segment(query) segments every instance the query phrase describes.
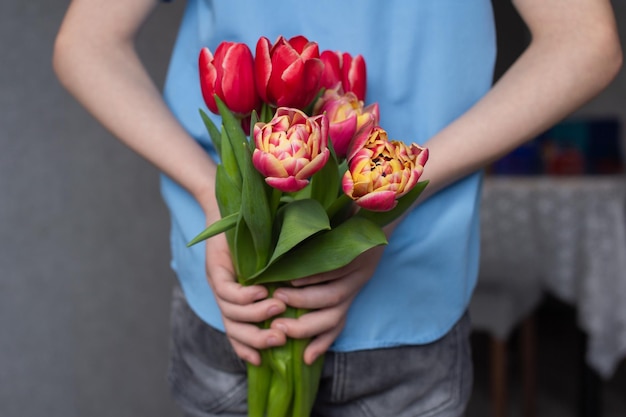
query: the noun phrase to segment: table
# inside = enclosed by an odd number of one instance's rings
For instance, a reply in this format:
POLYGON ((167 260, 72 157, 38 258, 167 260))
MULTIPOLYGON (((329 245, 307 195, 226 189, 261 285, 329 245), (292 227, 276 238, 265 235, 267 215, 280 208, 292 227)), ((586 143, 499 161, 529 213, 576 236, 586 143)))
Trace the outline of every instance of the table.
POLYGON ((486 177, 482 197, 482 232, 481 277, 507 274, 505 279, 520 282, 537 280, 543 289, 577 308, 578 325, 587 335, 586 363, 604 379, 610 378, 621 360, 626 356, 626 176, 557 177, 538 176, 534 177, 486 177))

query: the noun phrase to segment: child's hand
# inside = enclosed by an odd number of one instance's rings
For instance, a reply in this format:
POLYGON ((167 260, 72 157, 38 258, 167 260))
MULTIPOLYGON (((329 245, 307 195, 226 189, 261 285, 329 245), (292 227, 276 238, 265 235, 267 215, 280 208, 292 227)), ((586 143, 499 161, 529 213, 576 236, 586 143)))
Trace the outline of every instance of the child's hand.
POLYGON ((280 330, 290 337, 295 338, 303 338, 314 337, 304 352, 304 359, 307 364, 311 364, 315 359, 326 351, 340 333, 343 328, 348 310, 353 300, 360 290, 368 281, 374 273, 385 247, 376 247, 362 254, 346 266, 337 270, 300 279, 292 282, 295 288, 280 288, 275 291, 274 298, 280 300, 293 307, 314 310, 297 319, 279 318, 273 320, 271 328, 280 330))
POLYGON ((206 240, 206 268, 208 281, 212 289, 221 312, 227 336, 238 356, 247 361, 256 365, 260 364, 260 356, 257 350, 284 344, 286 340, 285 333, 277 329, 271 329, 261 330, 256 324, 283 312, 287 306, 279 299, 273 298, 267 299, 268 293, 266 288, 262 286, 241 286, 236 280, 227 243, 224 235, 221 234, 206 240))

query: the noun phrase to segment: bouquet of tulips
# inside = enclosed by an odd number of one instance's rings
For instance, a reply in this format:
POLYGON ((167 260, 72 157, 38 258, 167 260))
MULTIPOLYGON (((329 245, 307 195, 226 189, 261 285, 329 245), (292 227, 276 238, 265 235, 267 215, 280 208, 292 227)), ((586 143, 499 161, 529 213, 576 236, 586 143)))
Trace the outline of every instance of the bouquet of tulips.
MULTIPOLYGON (((388 243, 382 227, 397 218, 410 207, 426 185, 426 181, 418 182, 428 157, 428 150, 418 145, 389 140, 386 131, 379 126, 379 109, 377 103, 365 107, 366 69, 364 57, 330 51, 320 52, 317 44, 300 35, 288 40, 280 36, 273 45, 265 36, 257 41, 255 57, 244 43, 222 42, 212 54, 206 47, 200 51, 199 64, 202 94, 208 108, 223 118, 220 130, 201 109, 201 115, 220 158, 216 175, 216 195, 222 219, 212 224, 189 243, 189 246, 221 233, 226 235, 238 281, 243 285, 262 284, 267 286, 270 294, 279 286, 287 286, 291 280, 340 268, 371 248, 388 243)), ((302 353, 310 340, 288 339, 287 344, 261 351, 261 366, 248 365, 248 411, 250 417, 309 417, 317 393, 323 357, 311 365, 304 364, 302 353)), ((308 312, 289 307, 283 316, 298 317, 308 312)), ((258 324, 267 328, 270 322, 258 324)))

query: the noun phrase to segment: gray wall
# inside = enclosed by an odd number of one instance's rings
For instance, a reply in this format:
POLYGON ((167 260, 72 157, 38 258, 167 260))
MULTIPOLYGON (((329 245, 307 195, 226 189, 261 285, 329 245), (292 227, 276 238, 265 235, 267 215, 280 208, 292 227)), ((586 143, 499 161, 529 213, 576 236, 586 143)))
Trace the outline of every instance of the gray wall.
MULTIPOLYGON (((157 171, 112 138, 61 88, 51 70, 51 52, 54 37, 69 1, 55 0, 37 1, 1 0, 0 9, 0 417, 176 416, 166 384, 168 337, 169 294, 174 278, 169 268, 168 217, 159 195, 157 171)), ((157 83, 162 84, 183 1, 160 7, 142 34, 139 47, 157 83)))
MULTIPOLYGON (((167 246, 168 218, 158 192, 157 172, 106 133, 58 84, 50 69, 52 43, 68 1, 55 0, 39 1, 1 0, 0 7, 0 417, 101 417, 176 416, 164 379, 167 365, 169 294, 174 278, 168 267, 169 255, 167 246)), ((158 84, 162 84, 169 52, 184 0, 160 7, 142 34, 139 47, 158 84)), ((580 114, 617 114, 626 121, 626 80, 623 72, 611 89, 583 109, 580 114)), ((621 20, 626 19, 626 0, 614 1, 621 20)))

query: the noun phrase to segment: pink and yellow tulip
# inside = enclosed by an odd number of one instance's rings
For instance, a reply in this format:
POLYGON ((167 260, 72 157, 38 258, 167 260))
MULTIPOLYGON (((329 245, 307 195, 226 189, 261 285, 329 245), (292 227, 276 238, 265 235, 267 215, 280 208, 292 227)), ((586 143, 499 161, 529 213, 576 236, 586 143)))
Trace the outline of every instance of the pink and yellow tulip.
POLYGON ((358 99, 354 93, 350 92, 340 95, 339 88, 326 90, 322 96, 316 103, 314 109, 314 114, 326 114, 329 120, 329 133, 331 142, 338 157, 343 158, 348 154, 349 149, 354 146, 361 147, 371 129, 379 124, 379 107, 377 103, 364 107, 363 101, 358 99))
POLYGON ((259 107, 260 100, 256 90, 254 71, 254 60, 248 46, 242 43, 223 42, 217 47, 214 57, 208 48, 202 48, 199 57, 199 69, 201 90, 205 103, 211 112, 219 114, 214 95, 218 96, 232 112, 239 116, 246 116, 259 107))
POLYGON ((422 173, 428 157, 428 150, 415 144, 408 145, 398 141, 389 141, 386 131, 378 127, 372 130, 362 148, 355 152, 353 156, 349 161, 349 168, 342 180, 343 191, 361 207, 373 211, 387 211, 392 209, 397 205, 397 200, 411 190, 417 183, 422 173))
POLYGON ((266 37, 260 38, 257 43, 255 60, 257 88, 259 94, 263 101, 275 107, 290 107, 303 109, 311 103, 320 89, 320 81, 323 69, 323 64, 319 57, 319 49, 317 43, 308 41, 304 36, 296 36, 288 40, 280 36, 273 46, 266 37))
POLYGON ((309 117, 300 110, 289 108, 278 108, 274 117, 269 123, 257 123, 254 127, 254 141, 256 148, 253 153, 252 158, 253 165, 265 177, 265 181, 272 187, 285 192, 295 192, 305 187, 309 182, 309 178, 324 166, 328 159, 330 154, 328 147, 328 118, 324 115, 309 117))

